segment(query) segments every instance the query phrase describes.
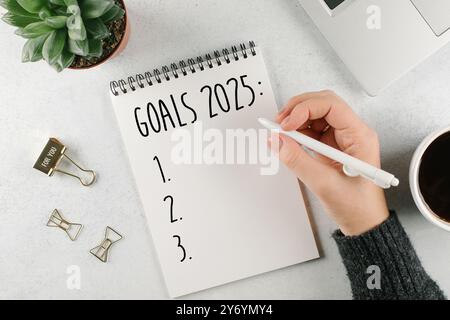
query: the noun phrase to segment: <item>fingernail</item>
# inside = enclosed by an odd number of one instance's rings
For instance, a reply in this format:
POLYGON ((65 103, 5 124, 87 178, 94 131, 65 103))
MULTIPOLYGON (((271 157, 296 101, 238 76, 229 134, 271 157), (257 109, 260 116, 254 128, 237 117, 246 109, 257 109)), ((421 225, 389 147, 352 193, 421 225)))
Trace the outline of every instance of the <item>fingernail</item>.
POLYGON ((281 137, 279 135, 278 137, 278 150, 282 150, 281 149, 283 145, 283 141, 281 137))
POLYGON ((290 120, 290 116, 286 117, 281 123, 282 128, 283 127, 288 124, 289 120, 290 120))

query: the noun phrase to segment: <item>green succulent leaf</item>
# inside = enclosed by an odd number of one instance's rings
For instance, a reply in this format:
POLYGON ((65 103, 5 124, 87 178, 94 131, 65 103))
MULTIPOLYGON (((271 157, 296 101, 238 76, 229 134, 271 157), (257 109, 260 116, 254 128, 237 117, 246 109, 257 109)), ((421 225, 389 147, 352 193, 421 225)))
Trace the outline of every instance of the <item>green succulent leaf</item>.
POLYGON ((2 20, 10 25, 18 27, 23 28, 29 24, 36 22, 39 22, 40 20, 38 17, 28 16, 21 15, 10 12, 8 12, 2 16, 2 20))
POLYGON ((23 8, 27 11, 31 13, 38 13, 42 7, 46 4, 46 0, 17 0, 17 1, 20 5, 23 8))
POLYGON ((87 54, 91 57, 101 57, 103 53, 102 42, 101 40, 95 39, 89 39, 89 54, 87 54))
POLYGON ((66 25, 68 18, 65 16, 54 16, 46 18, 44 22, 49 26, 55 29, 60 29, 66 26, 66 25))
POLYGON ((17 29, 15 33, 18 35, 28 39, 35 38, 40 36, 51 32, 55 30, 44 22, 43 21, 39 22, 32 23, 23 28, 17 29))
POLYGON ((42 50, 43 58, 51 65, 55 63, 63 50, 65 45, 67 33, 66 34, 65 30, 60 29, 54 31, 49 35, 44 44, 42 50))
POLYGON ((65 68, 69 67, 73 62, 75 58, 75 54, 72 53, 66 50, 63 50, 58 60, 62 67, 65 68))
POLYGON ((49 0, 50 3, 55 4, 53 5, 65 6, 65 4, 64 0, 49 0))
POLYGON ((73 15, 79 15, 81 14, 81 10, 79 6, 77 5, 79 4, 75 4, 67 6, 66 13, 73 15))
POLYGON ((68 7, 73 6, 79 6, 78 1, 76 0, 63 0, 65 5, 68 7))
POLYGON ((59 61, 54 62, 56 63, 51 64, 51 68, 52 66, 59 74, 63 69, 60 63, 59 62, 59 61))
POLYGON ((1 17, 5 22, 18 28, 15 33, 27 39, 22 51, 22 62, 32 62, 44 59, 59 72, 71 65, 78 55, 87 59, 101 57, 104 52, 103 48, 104 40, 111 35, 108 27, 108 23, 124 17, 125 11, 117 4, 117 0, 0 0, 0 6, 7 8, 7 13, 1 17))
POLYGON ((68 50, 73 54, 85 57, 89 54, 89 43, 88 39, 82 40, 74 40, 69 38, 68 43, 68 50))
POLYGON ((123 9, 116 5, 115 5, 103 15, 101 17, 104 23, 108 23, 112 21, 120 19, 124 16, 125 12, 123 9))
POLYGON ((29 12, 24 9, 16 0, 0 0, 0 6, 4 7, 6 9, 11 13, 22 16, 37 17, 37 15, 29 12))
POLYGON ((48 8, 44 6, 44 7, 41 8, 38 14, 38 15, 41 19, 42 20, 43 20, 48 17, 52 16, 52 12, 48 8))
POLYGON ((91 19, 100 17, 108 11, 114 6, 114 1, 112 0, 83 0, 83 1, 80 5, 81 10, 83 18, 87 19, 91 19))
POLYGON ((73 62, 75 58, 75 55, 72 53, 65 50, 63 50, 56 61, 51 65, 57 72, 61 72, 64 69, 70 66, 73 62))
POLYGON ((64 6, 58 6, 60 7, 56 7, 53 9, 56 15, 67 15, 67 8, 64 6))
POLYGON ((96 19, 85 20, 85 25, 87 32, 90 36, 90 38, 95 39, 103 39, 109 36, 110 34, 109 30, 100 18, 94 18, 96 19))
POLYGON ((78 13, 79 14, 72 15, 68 17, 66 24, 67 25, 69 38, 73 40, 85 40, 87 36, 86 33, 86 29, 80 14, 78 13))
POLYGON ((39 37, 32 39, 27 40, 27 41, 24 46, 22 52, 22 62, 35 62, 40 60, 43 58, 42 51, 43 46, 48 36, 47 34, 46 34, 39 37))

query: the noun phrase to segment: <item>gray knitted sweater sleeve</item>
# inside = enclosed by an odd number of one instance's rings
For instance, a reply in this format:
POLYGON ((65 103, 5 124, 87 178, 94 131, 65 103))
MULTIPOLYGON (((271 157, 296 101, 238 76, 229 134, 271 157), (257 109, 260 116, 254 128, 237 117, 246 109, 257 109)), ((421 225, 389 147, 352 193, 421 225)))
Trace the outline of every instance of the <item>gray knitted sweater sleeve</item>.
POLYGON ((395 213, 391 213, 390 217, 381 225, 359 236, 347 237, 338 230, 332 234, 337 244, 350 281, 354 299, 443 299, 446 298, 436 283, 431 279, 422 266, 410 241, 395 213))

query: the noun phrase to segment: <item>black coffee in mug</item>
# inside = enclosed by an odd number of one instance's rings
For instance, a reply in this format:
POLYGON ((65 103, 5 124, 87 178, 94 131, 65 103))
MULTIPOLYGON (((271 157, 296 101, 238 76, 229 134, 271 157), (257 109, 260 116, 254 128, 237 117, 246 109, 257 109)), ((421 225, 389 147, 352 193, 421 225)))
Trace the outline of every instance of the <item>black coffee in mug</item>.
POLYGON ((418 179, 420 191, 425 202, 432 211, 443 220, 450 222, 450 131, 442 135, 432 142, 425 151, 422 157, 419 169, 419 179, 418 179))

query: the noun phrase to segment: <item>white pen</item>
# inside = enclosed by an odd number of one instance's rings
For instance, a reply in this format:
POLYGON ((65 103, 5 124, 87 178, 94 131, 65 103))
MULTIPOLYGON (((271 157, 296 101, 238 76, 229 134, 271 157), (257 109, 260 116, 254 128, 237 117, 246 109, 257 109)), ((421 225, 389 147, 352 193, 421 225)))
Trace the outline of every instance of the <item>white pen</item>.
POLYGON ((381 188, 387 189, 393 186, 395 187, 399 185, 399 180, 393 175, 381 169, 375 167, 369 164, 347 154, 299 132, 295 131, 284 131, 278 123, 262 118, 257 119, 262 125, 270 130, 290 137, 306 148, 323 155, 331 159, 343 164, 343 170, 346 175, 352 177, 361 176, 370 180, 381 188))

